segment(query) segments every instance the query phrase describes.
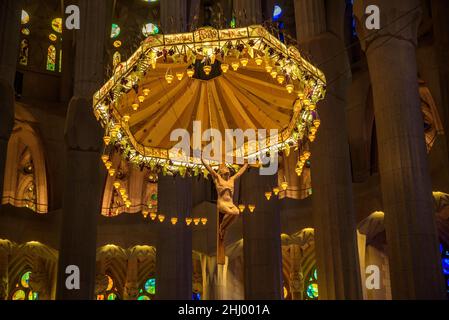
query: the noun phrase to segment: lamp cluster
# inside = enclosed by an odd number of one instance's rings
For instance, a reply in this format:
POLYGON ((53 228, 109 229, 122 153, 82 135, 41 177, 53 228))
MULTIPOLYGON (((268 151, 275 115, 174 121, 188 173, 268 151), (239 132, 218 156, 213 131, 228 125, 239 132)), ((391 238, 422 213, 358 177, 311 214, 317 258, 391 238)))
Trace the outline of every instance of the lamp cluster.
MULTIPOLYGON (((166 216, 166 215, 162 213, 150 212, 146 209, 145 208, 142 212, 143 217, 145 218, 149 217, 152 221, 157 221, 161 223, 169 219, 166 216)), ((191 226, 206 225, 208 220, 206 217, 187 217, 184 219, 187 226, 191 226)), ((172 225, 176 225, 179 221, 179 217, 170 217, 169 220, 172 225)))
MULTIPOLYGON (((272 79, 290 94, 297 94, 298 98, 292 107, 294 111, 290 126, 283 133, 279 143, 270 147, 270 152, 282 151, 289 145, 295 145, 301 140, 314 141, 319 124, 315 103, 324 98, 326 87, 324 74, 303 57, 295 47, 287 47, 261 26, 251 26, 244 28, 219 30, 208 27, 198 29, 191 33, 167 35, 156 35, 148 37, 128 60, 118 65, 113 76, 94 96, 94 113, 105 129, 104 145, 117 147, 129 162, 147 167, 157 166, 165 171, 197 175, 203 167, 190 161, 170 162, 168 150, 163 148, 142 146, 136 142, 129 129, 132 112, 137 112, 148 98, 152 89, 143 81, 150 70, 157 68, 157 63, 172 64, 165 73, 164 79, 169 86, 178 81, 184 81, 186 77, 193 78, 199 67, 208 76, 217 68, 218 73, 237 72, 240 68, 257 69, 267 72, 272 79), (121 104, 126 100, 126 105, 121 104), (195 171, 196 166, 200 169, 195 171)), ((108 174, 115 175, 113 171, 108 174)))

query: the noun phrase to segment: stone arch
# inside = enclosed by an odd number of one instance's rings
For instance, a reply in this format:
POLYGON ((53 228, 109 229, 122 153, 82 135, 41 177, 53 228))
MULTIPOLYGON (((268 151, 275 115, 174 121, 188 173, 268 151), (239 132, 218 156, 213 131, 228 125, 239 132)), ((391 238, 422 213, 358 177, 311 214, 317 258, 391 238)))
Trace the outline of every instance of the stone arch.
POLYGON ((54 249, 44 244, 35 241, 31 241, 20 245, 13 243, 12 244, 8 261, 8 276, 9 288, 8 297, 10 297, 15 289, 14 285, 19 282, 22 274, 26 271, 31 271, 29 283, 32 290, 38 293, 40 300, 47 300, 54 299, 55 295, 56 273, 57 268, 58 252, 54 249))
POLYGON ((15 125, 8 144, 7 158, 6 162, 2 203, 20 207, 28 207, 34 211, 42 214, 48 212, 48 197, 47 180, 44 149, 39 136, 35 129, 27 122, 16 120, 15 125), (30 200, 30 194, 36 198, 30 200))

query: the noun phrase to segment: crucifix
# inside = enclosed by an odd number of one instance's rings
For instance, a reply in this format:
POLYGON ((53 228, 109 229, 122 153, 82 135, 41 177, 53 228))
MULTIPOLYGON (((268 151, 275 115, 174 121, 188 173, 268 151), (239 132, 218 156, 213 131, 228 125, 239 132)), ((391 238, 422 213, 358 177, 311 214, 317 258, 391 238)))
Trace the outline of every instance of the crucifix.
POLYGON ((231 176, 229 169, 224 163, 221 163, 217 172, 202 160, 203 164, 210 173, 216 186, 217 194, 217 263, 223 265, 225 264, 225 245, 224 241, 226 230, 235 220, 239 216, 240 212, 236 205, 233 202, 235 182, 246 170, 249 164, 245 164, 235 175, 231 176))

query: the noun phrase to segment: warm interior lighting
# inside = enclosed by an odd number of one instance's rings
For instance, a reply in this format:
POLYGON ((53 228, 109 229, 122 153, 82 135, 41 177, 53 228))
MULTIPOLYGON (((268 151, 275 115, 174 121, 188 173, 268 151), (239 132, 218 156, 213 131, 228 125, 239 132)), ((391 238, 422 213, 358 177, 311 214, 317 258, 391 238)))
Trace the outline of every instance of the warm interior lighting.
POLYGON ((121 195, 122 196, 124 196, 126 192, 126 189, 125 188, 121 188, 120 187, 119 192, 121 195))
POLYGON ((254 204, 250 204, 249 203, 248 208, 251 213, 253 213, 256 207, 254 204))
POLYGON ((112 168, 108 170, 110 176, 112 177, 116 174, 115 173, 116 170, 112 168))
POLYGON ((270 71, 272 72, 270 73, 273 79, 275 79, 277 75, 277 71, 273 70, 274 71, 270 71))
POLYGON ((144 95, 144 96, 148 96, 150 92, 150 89, 148 88, 144 88, 142 91, 144 95))
POLYGON ((271 74, 272 70, 272 67, 271 66, 267 64, 265 67, 266 72, 271 74))
POLYGON ((165 220, 165 215, 161 214, 160 215, 159 213, 158 218, 161 223, 165 220))
POLYGON ((294 85, 290 83, 286 85, 287 92, 290 94, 294 91, 294 85))
POLYGON ((192 78, 194 74, 194 69, 192 68, 188 68, 186 72, 189 78, 192 78))
POLYGON ((149 214, 148 210, 143 210, 142 213, 143 217, 146 218, 147 218, 148 214, 149 214))
POLYGON ((273 190, 274 195, 278 196, 277 195, 279 194, 280 190, 278 187, 274 187, 273 190))
POLYGON ((139 95, 138 98, 139 102, 142 103, 144 102, 145 98, 143 95, 139 95))
POLYGON ((239 67, 239 62, 233 62, 231 65, 234 71, 237 71, 239 67))
POLYGON ((109 170, 112 166, 112 162, 111 161, 107 161, 105 164, 106 169, 109 170))
POLYGON ((133 103, 131 106, 134 111, 137 111, 139 107, 139 104, 137 103, 133 103))
POLYGON ((263 59, 259 56, 258 55, 255 59, 255 62, 257 66, 259 66, 263 63, 263 59))
POLYGON ((125 203, 126 208, 130 208, 131 204, 131 201, 130 200, 126 200, 125 203))
POLYGON ((226 63, 222 63, 221 65, 221 69, 223 73, 227 73, 228 69, 229 69, 229 65, 226 63))
POLYGON ((185 218, 185 220, 188 227, 192 222, 192 218, 189 217, 185 218))
POLYGON ((109 156, 107 155, 102 155, 101 158, 103 162, 104 163, 105 163, 109 160, 109 156))
POLYGON ((126 114, 123 116, 123 120, 125 123, 129 122, 130 118, 130 115, 126 114))
POLYGON ((239 204, 238 206, 240 213, 243 213, 244 209, 245 211, 246 206, 243 204, 239 204))
POLYGON ((151 212, 150 215, 151 220, 155 221, 154 220, 156 219, 157 215, 155 212, 151 212))
POLYGON ((285 80, 285 76, 283 75, 278 75, 277 78, 277 80, 279 84, 283 84, 285 80))
POLYGON ((184 75, 184 73, 182 72, 176 72, 176 76, 179 81, 181 81, 183 79, 184 75))
POLYGON ((203 68, 204 73, 207 75, 209 75, 211 73, 212 67, 209 65, 205 65, 203 68))
POLYGON ((206 224, 208 220, 207 218, 201 218, 201 222, 203 225, 207 225, 206 224))
POLYGON ((165 79, 168 84, 171 84, 173 80, 173 78, 174 78, 172 74, 168 73, 165 75, 165 79))
POLYGON ((109 144, 111 140, 110 136, 106 135, 103 137, 104 144, 105 142, 105 145, 109 145, 109 144))
POLYGON ((173 226, 174 225, 177 223, 178 219, 177 217, 172 217, 170 220, 173 226))
POLYGON ((200 221, 200 218, 194 218, 193 221, 195 225, 198 225, 200 221))
POLYGON ((248 58, 244 57, 240 59, 240 63, 241 63, 243 67, 246 67, 249 61, 248 58))
POLYGON ((121 185, 122 184, 118 181, 115 181, 113 184, 113 185, 115 189, 119 189, 121 185))
POLYGON ((266 193, 265 191, 265 196, 267 200, 270 200, 272 195, 272 192, 271 191, 267 191, 266 193))
POLYGON ((288 183, 285 181, 281 183, 281 187, 284 191, 287 190, 288 186, 288 183))

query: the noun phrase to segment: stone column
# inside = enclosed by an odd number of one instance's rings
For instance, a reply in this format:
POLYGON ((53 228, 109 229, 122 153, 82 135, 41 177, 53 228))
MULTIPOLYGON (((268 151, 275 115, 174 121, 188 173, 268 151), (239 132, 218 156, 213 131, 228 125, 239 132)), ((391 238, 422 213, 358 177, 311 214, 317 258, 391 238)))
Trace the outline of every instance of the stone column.
POLYGON ((158 208, 159 214, 165 214, 165 220, 158 225, 158 236, 156 250, 156 298, 159 300, 188 300, 192 298, 192 234, 191 227, 187 226, 185 222, 185 218, 191 216, 192 208, 192 178, 187 178, 166 176, 160 175, 158 182, 158 208), (177 224, 173 225, 170 220, 173 216, 178 218, 177 224))
MULTIPOLYGON (((420 20, 420 1, 376 0, 371 3, 379 6, 381 14, 381 27, 386 26, 379 32, 364 35, 365 29, 362 33, 363 38, 367 40, 362 44, 367 56, 373 92, 374 106, 379 154, 379 167, 390 267, 392 294, 393 299, 444 299, 445 297, 432 200, 431 185, 424 138, 423 119, 420 108, 416 60, 417 30, 420 20)), ((364 2, 360 1, 354 5, 359 20, 363 21, 364 2)))
POLYGON ((259 24, 262 22, 262 9, 261 0, 233 0, 233 11, 235 15, 237 22, 237 27, 245 27, 250 25, 259 24))
POLYGON ((14 81, 18 56, 20 27, 21 7, 21 1, 13 0, 5 0, 0 2, 0 195, 3 195, 3 188, 7 151, 7 147, 10 135, 14 125, 14 105, 15 101, 14 86, 14 81))
MULTIPOLYGON (((304 48, 308 50, 325 74, 328 82, 327 92, 325 100, 319 103, 318 110, 322 123, 315 142, 311 144, 311 163, 313 216, 315 232, 315 245, 318 274, 319 298, 324 300, 331 299, 358 299, 362 297, 353 201, 348 140, 346 129, 345 109, 347 88, 350 83, 350 67, 344 47, 343 41, 337 35, 339 30, 334 30, 334 21, 326 17, 325 8, 323 0, 295 0, 295 9, 299 40, 304 48), (332 23, 326 26, 330 20, 332 23)), ((329 11, 334 15, 344 17, 344 0, 338 0, 331 3, 339 6, 329 11)))
POLYGON ((244 267, 245 291, 245 299, 260 299, 273 300, 282 298, 282 262, 280 217, 279 200, 274 196, 268 201, 263 194, 268 190, 277 185, 277 175, 267 176, 259 175, 259 170, 253 167, 242 176, 241 200, 247 207, 243 214, 243 233, 244 267), (252 214, 248 209, 248 204, 255 204, 255 209, 252 214))
POLYGON ((3 300, 8 300, 9 284, 9 248, 10 244, 9 241, 1 240, 0 241, 0 301, 3 300))
POLYGON ((161 30, 164 34, 168 34, 187 31, 187 0, 160 0, 160 6, 161 30))
POLYGON ((71 300, 94 298, 97 225, 97 220, 100 213, 102 190, 105 178, 105 170, 100 161, 102 142, 102 128, 97 122, 92 111, 92 97, 94 93, 101 85, 103 79, 104 57, 104 43, 109 35, 110 27, 110 1, 98 1, 80 0, 79 4, 81 16, 81 28, 76 35, 76 57, 74 86, 74 96, 70 102, 66 121, 65 136, 67 149, 66 156, 65 187, 64 191, 58 273, 57 298, 71 300), (66 276, 65 271, 68 265, 76 265, 80 271, 80 290, 68 290, 65 285, 66 276))
POLYGON ((293 243, 290 247, 290 258, 291 262, 290 279, 290 289, 292 300, 303 300, 304 286, 304 276, 302 270, 301 260, 302 258, 301 246, 293 243))

